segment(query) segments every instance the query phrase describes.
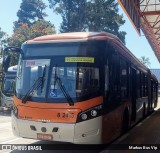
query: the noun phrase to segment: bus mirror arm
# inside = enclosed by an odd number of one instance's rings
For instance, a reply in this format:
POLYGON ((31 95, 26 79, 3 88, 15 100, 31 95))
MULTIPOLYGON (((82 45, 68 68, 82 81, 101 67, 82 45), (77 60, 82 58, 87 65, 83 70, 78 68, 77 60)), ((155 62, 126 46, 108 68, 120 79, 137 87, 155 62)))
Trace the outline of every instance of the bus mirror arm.
POLYGON ((10 47, 6 47, 3 52, 5 53, 10 52, 16 52, 22 54, 23 52, 21 48, 13 46, 8 46, 10 47))
POLYGON ((21 54, 22 54, 23 57, 23 52, 21 48, 12 46, 8 46, 10 47, 6 47, 3 51, 3 55, 2 53, 3 59, 2 65, 3 69, 3 72, 7 72, 8 69, 10 64, 10 58, 11 58, 9 54, 7 53, 15 52, 21 54))
POLYGON ((3 68, 3 72, 5 72, 6 73, 9 67, 10 61, 10 56, 7 55, 3 57, 3 62, 2 66, 3 68))

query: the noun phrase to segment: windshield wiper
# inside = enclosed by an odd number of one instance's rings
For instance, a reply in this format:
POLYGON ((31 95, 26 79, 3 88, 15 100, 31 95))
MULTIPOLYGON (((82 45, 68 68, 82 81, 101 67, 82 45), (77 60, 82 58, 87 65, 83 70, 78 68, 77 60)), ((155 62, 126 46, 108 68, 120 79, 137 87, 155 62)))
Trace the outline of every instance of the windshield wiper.
POLYGON ((39 88, 41 86, 42 82, 42 77, 39 77, 34 83, 33 85, 22 99, 22 103, 24 103, 25 104, 28 99, 31 98, 31 94, 32 95, 34 90, 39 88))
POLYGON ((71 107, 72 105, 73 107, 74 103, 71 97, 63 84, 61 78, 60 79, 57 75, 57 71, 56 73, 57 69, 57 65, 55 68, 54 84, 54 91, 55 89, 56 82, 57 82, 61 90, 68 102, 71 107))
POLYGON ((33 91, 37 89, 41 86, 41 92, 42 94, 42 90, 44 86, 45 77, 46 69, 46 64, 43 71, 42 77, 40 77, 36 80, 32 86, 26 94, 22 99, 22 103, 26 104, 24 103, 26 103, 28 99, 30 99, 33 93, 33 91))

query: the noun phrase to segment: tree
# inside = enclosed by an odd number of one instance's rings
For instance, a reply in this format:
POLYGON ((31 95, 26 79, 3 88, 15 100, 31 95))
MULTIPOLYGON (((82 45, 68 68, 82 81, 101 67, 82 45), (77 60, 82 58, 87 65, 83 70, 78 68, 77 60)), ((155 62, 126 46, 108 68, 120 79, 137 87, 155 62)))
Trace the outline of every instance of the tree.
POLYGON ((15 30, 11 37, 8 38, 7 43, 8 41, 8 46, 15 46, 20 47, 22 43, 30 38, 30 29, 28 25, 26 24, 21 23, 21 26, 19 28, 15 29, 15 30))
POLYGON ((25 23, 21 23, 21 26, 15 30, 14 34, 9 38, 8 39, 8 46, 16 46, 20 47, 22 43, 26 41, 27 40, 32 39, 36 37, 46 35, 53 34, 57 33, 55 32, 55 28, 54 25, 49 22, 44 20, 39 20, 41 21, 36 21, 33 25, 29 26, 25 23))
POLYGON ((50 8, 53 8, 53 11, 61 15, 62 19, 61 28, 60 27, 60 32, 67 32, 84 31, 85 29, 85 19, 84 21, 85 15, 85 7, 87 0, 49 0, 50 6, 50 8))
MULTIPOLYGON (((3 31, 2 30, 0 27, 0 52, 2 57, 3 47, 4 47, 6 42, 6 38, 7 34, 3 31)), ((1 68, 2 64, 1 66, 2 63, 0 61, 0 73, 2 70, 2 66, 1 68)), ((1 72, 0 74, 1 79, 2 77, 1 72)))
POLYGON ((141 56, 141 58, 139 58, 140 62, 146 66, 146 67, 150 67, 150 63, 151 65, 149 58, 144 56, 141 56))
POLYGON ((119 31, 119 27, 123 25, 125 22, 125 20, 123 20, 123 16, 118 14, 118 3, 113 0, 92 0, 87 3, 87 19, 88 27, 89 31, 103 31, 113 33, 113 34, 118 36, 123 42, 125 42, 125 38, 126 32, 122 31, 119 31))
POLYGON ((54 12, 61 15, 62 19, 62 21, 60 29, 61 32, 65 32, 84 31, 94 31, 99 32, 103 31, 113 33, 113 34, 118 36, 124 43, 125 41, 125 37, 126 33, 123 31, 119 31, 119 27, 125 23, 124 19, 123 21, 123 16, 118 14, 118 3, 113 0, 49 0, 50 6, 50 8, 52 8, 54 12))
POLYGON ((6 40, 8 36, 5 32, 1 30, 1 27, 0 30, 0 51, 1 51, 6 43, 6 40))
POLYGON ((47 14, 43 12, 47 6, 43 2, 42 0, 22 0, 21 7, 20 5, 20 9, 17 13, 18 19, 18 21, 15 21, 14 24, 15 27, 13 28, 15 29, 21 26, 21 23, 25 23, 30 26, 31 25, 36 21, 44 19, 47 15, 47 14))
POLYGON ((35 25, 34 23, 30 28, 30 39, 32 39, 36 37, 46 35, 55 34, 56 33, 54 25, 49 22, 50 21, 41 20, 36 22, 35 21, 35 25))
POLYGON ((1 42, 6 33, 1 30, 1 27, 0 30, 0 40, 1 42))

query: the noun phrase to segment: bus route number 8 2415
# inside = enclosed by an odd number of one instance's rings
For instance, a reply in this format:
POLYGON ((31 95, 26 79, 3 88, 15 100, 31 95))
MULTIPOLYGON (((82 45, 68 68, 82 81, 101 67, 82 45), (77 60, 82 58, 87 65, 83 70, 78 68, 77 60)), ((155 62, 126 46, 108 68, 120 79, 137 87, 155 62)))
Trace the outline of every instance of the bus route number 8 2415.
POLYGON ((57 117, 60 118, 60 117, 63 118, 74 118, 74 113, 57 113, 57 117))

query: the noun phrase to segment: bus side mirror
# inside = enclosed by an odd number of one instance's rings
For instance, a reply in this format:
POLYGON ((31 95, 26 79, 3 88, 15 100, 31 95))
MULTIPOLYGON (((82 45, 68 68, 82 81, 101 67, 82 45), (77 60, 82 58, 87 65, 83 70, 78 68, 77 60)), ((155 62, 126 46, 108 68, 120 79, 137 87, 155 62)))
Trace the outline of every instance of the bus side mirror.
POLYGON ((11 58, 9 54, 7 53, 13 53, 11 52, 22 54, 23 53, 21 48, 17 47, 10 46, 12 47, 6 47, 3 51, 3 63, 2 61, 3 65, 3 72, 7 72, 10 64, 11 58))
POLYGON ((16 81, 13 81, 12 83, 13 87, 13 91, 15 91, 16 87, 16 81))
POLYGON ((22 49, 18 47, 10 46, 11 47, 6 47, 3 52, 5 53, 10 52, 22 53, 22 49))
POLYGON ((10 55, 9 57, 8 55, 4 57, 3 60, 3 71, 6 73, 8 70, 10 62, 10 55))
POLYGON ((11 88, 11 82, 10 81, 6 81, 5 88, 6 91, 9 91, 11 88))

